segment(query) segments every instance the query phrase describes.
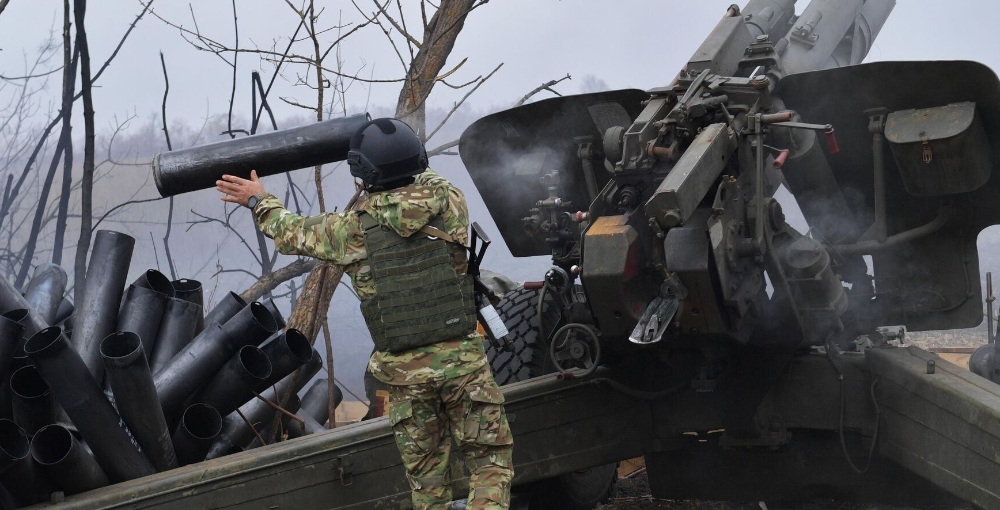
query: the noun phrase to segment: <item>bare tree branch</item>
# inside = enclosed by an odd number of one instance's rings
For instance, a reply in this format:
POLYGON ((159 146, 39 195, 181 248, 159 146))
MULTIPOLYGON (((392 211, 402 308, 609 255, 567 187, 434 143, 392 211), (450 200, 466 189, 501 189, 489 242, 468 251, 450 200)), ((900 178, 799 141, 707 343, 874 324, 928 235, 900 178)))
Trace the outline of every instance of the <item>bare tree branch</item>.
MULTIPOLYGON (((163 240, 165 254, 172 281, 177 279, 175 267, 170 249, 169 240, 172 228, 174 209, 174 197, 170 196, 169 201, 167 224, 163 240)), ((167 123, 166 104, 169 91, 169 80, 163 52, 161 51, 160 56, 165 85, 161 111, 163 130, 168 151, 172 151, 172 145, 170 139, 167 123)))
POLYGON ((472 89, 464 95, 461 100, 457 102, 440 123, 425 139, 430 140, 447 122, 451 117, 472 94, 475 93, 478 88, 495 74, 504 64, 501 63, 490 73, 485 77, 480 79, 472 89))
MULTIPOLYGON (((235 133, 233 133, 232 120, 233 110, 237 80, 237 61, 239 53, 235 52, 233 55, 232 69, 233 69, 231 95, 229 103, 229 109, 227 121, 228 132, 231 138, 235 138, 235 133)), ((235 49, 239 50, 239 36, 238 21, 236 5, 236 1, 232 0, 233 15, 235 39, 235 49)))
MULTIPOLYGON (((62 115, 63 131, 70 134, 64 142, 63 176, 58 206, 52 254, 52 263, 58 265, 62 264, 63 251, 68 219, 69 205, 72 189, 72 178, 74 151, 73 146, 71 121, 72 115, 62 115)), ((77 66, 80 48, 76 47, 69 65, 71 68, 70 73, 72 82, 68 88, 65 87, 65 74, 64 76, 63 111, 71 111, 74 103, 73 98, 75 91, 77 66)), ((69 0, 64 0, 64 9, 69 14, 70 7, 69 0)))
POLYGON ((93 103, 91 94, 92 84, 89 47, 85 27, 86 0, 74 0, 74 10, 77 38, 76 44, 80 49, 81 92, 84 106, 85 141, 81 197, 81 225, 80 238, 78 242, 74 268, 74 303, 83 303, 84 284, 87 265, 87 258, 92 238, 92 208, 94 173, 94 150, 95 136, 93 103))
POLYGON ((273 271, 269 274, 259 278, 255 283, 241 294, 241 297, 249 302, 258 300, 263 296, 272 291, 280 285, 285 282, 303 275, 313 270, 318 262, 317 260, 301 258, 280 269, 273 271))
POLYGON ((97 80, 109 66, 114 59, 137 24, 149 10, 152 4, 156 0, 148 0, 148 2, 144 3, 144 9, 136 16, 112 53, 93 77, 91 80, 92 82, 97 80))
POLYGON ((0 80, 14 81, 23 80, 28 80, 36 78, 43 77, 50 75, 63 70, 64 69, 63 65, 54 69, 44 72, 35 74, 20 76, 8 76, 0 74, 0 80))
POLYGON ((444 144, 434 149, 427 151, 428 158, 444 153, 446 151, 459 145, 460 140, 454 140, 454 141, 444 144))
MULTIPOLYGON (((556 91, 551 89, 551 87, 567 79, 571 79, 568 73, 566 77, 556 80, 549 81, 530 92, 515 104, 515 106, 521 106, 528 99, 542 90, 549 90, 555 94, 560 95, 556 91)), ((438 155, 455 154, 447 151, 458 146, 460 142, 459 140, 454 140, 426 152, 429 158, 438 155)), ((480 85, 501 67, 499 65, 493 72, 477 84, 475 88, 471 91, 453 108, 431 136, 439 130, 448 119, 469 96, 480 85)))
POLYGON ((475 4, 475 0, 443 0, 431 19, 424 34, 424 41, 412 62, 405 82, 398 99, 395 116, 410 125, 422 138, 426 136, 425 104, 452 50, 466 18, 468 14, 475 4))
POLYGON ((163 200, 162 196, 154 198, 127 201, 113 207, 108 210, 94 223, 93 228, 95 229, 99 227, 102 222, 108 218, 113 213, 118 210, 131 205, 153 202, 163 200))
POLYGON ((518 101, 514 106, 515 107, 522 106, 525 102, 538 93, 544 90, 548 90, 558 96, 562 95, 550 88, 565 80, 569 80, 572 78, 568 73, 565 77, 547 82, 532 90, 518 101))
MULTIPOLYGON (((417 40, 403 27, 398 24, 389 14, 386 9, 386 6, 380 5, 377 0, 373 0, 373 2, 379 9, 379 10, 398 32, 406 38, 409 43, 420 49, 421 43, 417 40)), ((405 20, 403 20, 403 16, 401 14, 401 19, 405 25, 405 20)), ((413 59, 413 55, 411 51, 411 60, 413 59)))

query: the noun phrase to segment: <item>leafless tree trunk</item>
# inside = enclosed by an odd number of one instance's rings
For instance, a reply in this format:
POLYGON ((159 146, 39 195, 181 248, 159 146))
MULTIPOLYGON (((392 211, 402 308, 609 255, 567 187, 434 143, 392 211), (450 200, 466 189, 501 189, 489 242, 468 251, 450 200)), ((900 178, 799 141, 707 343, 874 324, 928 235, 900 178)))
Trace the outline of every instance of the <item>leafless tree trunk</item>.
POLYGON ((80 237, 77 247, 74 269, 74 303, 82 303, 88 255, 92 237, 92 208, 95 148, 95 135, 93 101, 91 91, 92 80, 91 79, 90 56, 85 26, 86 0, 74 0, 74 6, 77 35, 77 44, 80 54, 81 89, 83 100, 85 136, 84 156, 81 195, 81 224, 80 237))
MULTIPOLYGON (((43 219, 51 190, 60 160, 64 153, 72 150, 71 137, 71 114, 75 89, 75 63, 71 33, 71 12, 69 0, 64 1, 63 53, 64 57, 63 72, 62 105, 61 115, 62 119, 61 133, 37 201, 35 212, 20 268, 15 280, 15 285, 19 287, 23 286, 27 279, 38 244, 43 219)), ((67 187, 64 182, 63 188, 67 187)))
POLYGON ((63 164, 63 176, 59 200, 54 244, 53 245, 52 262, 60 266, 62 262, 65 234, 67 226, 69 203, 71 193, 73 156, 72 129, 71 122, 75 91, 77 62, 79 53, 74 51, 71 58, 70 53, 71 39, 70 39, 71 13, 70 0, 64 0, 64 66, 62 106, 62 130, 61 141, 64 159, 63 164))
POLYGON ((412 61, 397 103, 396 117, 410 125, 423 139, 427 136, 425 104, 454 46, 458 36, 470 11, 477 6, 476 0, 441 0, 439 7, 425 27, 423 42, 412 61))

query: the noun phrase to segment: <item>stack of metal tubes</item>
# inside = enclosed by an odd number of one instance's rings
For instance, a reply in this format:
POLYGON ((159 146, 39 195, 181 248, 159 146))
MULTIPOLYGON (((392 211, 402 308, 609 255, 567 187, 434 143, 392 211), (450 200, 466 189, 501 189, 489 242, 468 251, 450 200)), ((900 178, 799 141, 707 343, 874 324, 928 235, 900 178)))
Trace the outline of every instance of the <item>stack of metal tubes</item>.
MULTIPOLYGON (((247 303, 236 293, 229 293, 207 314, 203 312, 202 284, 189 278, 172 281, 157 270, 148 270, 132 283, 126 283, 135 240, 122 232, 98 231, 95 238, 81 303, 75 307, 66 297, 67 273, 57 265, 39 265, 23 293, 0 275, 0 488, 0 507, 15 507, 49 501, 57 494, 70 495, 234 453, 269 442, 270 437, 289 438, 324 430, 330 399, 326 380, 316 381, 300 398, 298 393, 322 369, 319 355, 300 331, 287 328, 273 301, 247 303), (290 390, 292 397, 283 408, 278 404, 290 390)), ((337 390, 333 400, 338 404, 343 397, 337 390)))

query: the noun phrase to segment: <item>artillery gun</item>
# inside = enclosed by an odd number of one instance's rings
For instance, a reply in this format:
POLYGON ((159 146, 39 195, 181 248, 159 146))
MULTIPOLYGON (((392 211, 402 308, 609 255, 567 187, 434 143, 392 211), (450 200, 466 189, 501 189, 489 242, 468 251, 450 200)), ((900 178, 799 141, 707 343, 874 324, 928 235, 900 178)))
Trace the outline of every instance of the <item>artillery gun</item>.
MULTIPOLYGON (((616 461, 644 456, 654 497, 765 501, 826 497, 899 504, 970 504, 1000 509, 1000 386, 914 347, 900 346, 907 331, 969 328, 983 318, 976 237, 982 229, 1000 222, 1000 176, 992 175, 1000 149, 1000 80, 986 67, 972 62, 895 62, 860 64, 894 6, 894 0, 814 0, 796 17, 793 0, 750 0, 743 10, 733 5, 671 84, 647 91, 623 90, 540 101, 483 118, 462 135, 461 155, 514 256, 551 255, 553 266, 543 279, 506 294, 500 306, 513 350, 490 349, 490 361, 506 395, 508 416, 515 436, 515 489, 555 508, 585 508, 604 492, 616 461), (802 232, 787 224, 796 204, 809 228, 802 232), (783 185, 794 200, 778 201, 783 185)), ((409 490, 387 418, 381 418, 207 461, 66 498, 64 508, 408 508, 409 490)), ((204 184, 179 170, 213 161, 244 171, 252 158, 276 153, 247 147, 235 161, 218 146, 198 157, 159 160, 160 184, 174 182, 178 193, 204 184)), ((457 465, 451 479, 457 495, 467 486, 457 465)), ((984 351, 980 364, 990 376, 996 356, 984 351)))
MULTIPOLYGON (((860 64, 896 3, 892 0, 812 1, 800 16, 794 16, 794 0, 752 0, 742 10, 733 6, 669 86, 644 91, 624 90, 549 99, 491 115, 474 123, 461 137, 460 154, 514 256, 551 255, 553 266, 543 279, 506 296, 499 308, 513 334, 513 351, 489 353, 498 381, 514 382, 552 372, 604 382, 624 395, 649 402, 649 415, 613 423, 616 435, 647 431, 643 449, 654 497, 760 499, 830 496, 914 503, 936 499, 906 469, 959 497, 987 507, 1000 507, 994 482, 982 477, 976 452, 994 442, 962 410, 948 409, 954 430, 942 427, 938 398, 941 364, 925 351, 890 347, 910 331, 968 328, 980 325, 983 315, 976 240, 981 229, 1000 222, 995 197, 1000 83, 991 69, 973 62, 896 62, 860 64), (789 226, 783 206, 791 206, 809 224, 806 232, 789 226), (955 439, 958 430, 977 438, 967 443, 955 439), (792 193, 780 202, 775 194, 782 186, 792 193), (921 381, 903 375, 915 365, 921 381)), ((958 407, 980 405, 971 396, 985 384, 958 376, 977 387, 948 394, 958 407)), ((977 374, 997 374, 991 344, 976 356, 977 374)))

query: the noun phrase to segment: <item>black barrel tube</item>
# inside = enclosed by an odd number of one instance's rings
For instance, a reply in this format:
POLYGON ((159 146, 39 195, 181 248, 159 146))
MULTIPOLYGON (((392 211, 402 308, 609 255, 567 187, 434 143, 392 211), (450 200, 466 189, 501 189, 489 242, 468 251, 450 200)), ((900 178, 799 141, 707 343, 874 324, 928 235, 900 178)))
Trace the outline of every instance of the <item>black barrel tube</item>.
POLYGON ((164 471, 177 467, 177 461, 171 440, 171 435, 162 411, 140 338, 133 332, 117 332, 105 338, 101 345, 101 351, 106 368, 106 376, 113 393, 118 411, 132 435, 158 471, 164 471))
POLYGON ((8 374, 15 355, 19 347, 23 345, 22 341, 24 329, 23 325, 19 324, 16 319, 9 318, 5 316, 0 316, 0 374, 8 374))
MULTIPOLYGON (((254 431, 247 422, 254 425, 260 434, 265 434, 264 428, 269 426, 274 415, 274 408, 255 397, 238 408, 239 413, 235 412, 228 414, 225 418, 222 432, 212 446, 207 458, 212 459, 226 455, 234 449, 246 447, 256 437, 254 431), (246 421, 238 414, 242 413, 246 421)), ((281 397, 293 384, 294 374, 290 374, 273 385, 265 389, 260 395, 272 402, 277 403, 281 397)), ((296 392, 320 370, 321 363, 312 361, 303 366, 303 371, 296 383, 296 392)), ((314 350, 315 360, 319 361, 318 354, 314 350)))
POLYGON ((25 351, 39 371, 60 404, 80 433, 111 480, 117 482, 145 476, 155 472, 151 463, 133 444, 126 430, 119 424, 121 419, 78 353, 70 347, 57 326, 43 330, 30 338, 25 345, 25 351))
POLYGON ((71 340, 74 327, 75 323, 75 315, 71 315, 60 322, 56 325, 62 328, 66 337, 71 340))
MULTIPOLYGON (((268 411, 273 409, 256 397, 240 406, 237 412, 231 413, 225 417, 222 430, 218 437, 214 442, 206 458, 213 459, 227 455, 235 448, 246 448, 255 437, 254 430, 263 435, 266 427, 270 425, 268 418, 273 415, 268 411)), ((272 402, 276 402, 281 394, 291 385, 292 377, 288 376, 280 381, 272 388, 268 387, 260 395, 272 402)))
POLYGON ((134 238, 118 232, 102 230, 96 233, 85 281, 85 287, 82 300, 78 307, 73 335, 73 345, 91 373, 99 384, 103 379, 104 366, 100 353, 100 342, 108 335, 115 331, 120 306, 135 242, 134 238))
POLYGON ((222 417, 212 406, 200 403, 189 406, 183 414, 180 424, 173 436, 173 442, 179 464, 183 466, 205 460, 206 456, 222 429, 222 417))
POLYGON ((164 294, 170 297, 176 297, 172 282, 162 273, 155 269, 149 269, 132 282, 132 285, 151 290, 164 294))
MULTIPOLYGON (((116 331, 125 331, 137 334, 142 342, 144 354, 154 352, 155 344, 163 315, 167 305, 168 295, 159 291, 139 286, 134 283, 129 286, 122 303, 118 318, 116 331)), ((169 281, 165 280, 168 285, 169 281)))
POLYGON ((238 343, 237 349, 245 345, 252 345, 257 346, 261 344, 277 331, 278 327, 273 315, 265 306, 258 302, 253 302, 221 326, 227 335, 238 343))
POLYGON ((68 429, 60 425, 53 424, 43 428, 33 437, 30 447, 32 457, 53 480, 69 495, 80 493, 109 485, 110 481, 94 457, 87 452, 68 429))
MULTIPOLYGON (((273 424, 273 416, 276 411, 272 409, 265 417, 262 427, 268 427, 259 435, 267 440, 271 439, 273 429, 269 427, 273 424)), ((299 412, 301 401, 297 395, 293 394, 283 408, 288 413, 295 414, 299 412)), ((278 426, 280 427, 279 431, 287 430, 286 423, 291 418, 286 414, 282 412, 278 426)), ((245 447, 249 449, 257 448, 263 445, 258 437, 254 436, 250 443, 245 447)), ((298 421, 293 421, 295 427, 300 427, 298 421)), ((277 399, 273 400, 277 404, 277 399)), ((302 432, 300 428, 300 437, 302 432)), ((280 437, 281 433, 276 435, 280 437)))
POLYGON ((235 356, 220 369, 197 398, 196 402, 211 405, 222 415, 226 415, 236 410, 239 406, 253 398, 253 393, 264 389, 266 381, 271 372, 271 364, 266 354, 256 346, 248 345, 241 348, 235 356))
MULTIPOLYGON (((321 424, 327 423, 329 416, 328 408, 329 386, 327 378, 319 378, 312 382, 304 394, 301 398, 302 402, 301 409, 302 413, 309 416, 321 424)), ((339 387, 334 385, 334 407, 336 408, 343 401, 343 394, 339 387)))
POLYGON ((25 299, 33 310, 37 313, 42 320, 49 324, 55 324, 59 308, 63 300, 67 284, 67 273, 58 265, 48 263, 37 266, 25 292, 25 299))
POLYGON ((0 343, 9 346, 9 342, 12 337, 15 345, 14 350, 6 368, 0 375, 2 382, 0 389, 0 418, 12 418, 11 406, 10 381, 13 371, 31 364, 24 350, 24 344, 26 340, 25 330, 25 324, 29 323, 29 311, 25 309, 16 309, 0 314, 0 329, 20 327, 21 335, 12 335, 9 331, 6 335, 0 330, 0 343), (13 327, 8 321, 13 321, 17 325, 13 327), (2 339, 5 335, 7 340, 2 339))
POLYGON ((25 310, 17 313, 22 314, 20 319, 14 319, 22 324, 25 327, 24 336, 28 337, 41 330, 49 326, 36 311, 34 311, 19 291, 4 278, 0 276, 0 313, 4 314, 18 310, 25 310))
POLYGON ((0 419, 0 469, 0 483, 23 505, 30 505, 40 503, 49 500, 51 494, 60 490, 57 486, 52 483, 30 455, 30 442, 24 431, 17 424, 10 420, 0 419))
POLYGON ((286 325, 286 322, 280 311, 278 309, 273 299, 266 299, 261 302, 273 315, 278 325, 278 330, 284 329, 286 325))
POLYGON ((161 196, 165 197, 187 192, 214 187, 216 181, 226 174, 248 177, 251 170, 255 168, 260 176, 271 175, 333 162, 346 160, 351 138, 370 118, 367 113, 310 124, 304 126, 158 154, 153 157, 152 166, 154 179, 161 196))
POLYGON ((298 392, 323 368, 322 361, 319 351, 314 348, 313 347, 311 359, 302 367, 298 371, 300 377, 296 382, 296 386, 295 391, 298 392))
POLYGON ((9 491, 22 506, 33 505, 50 501, 52 494, 61 490, 45 473, 41 466, 28 454, 22 459, 18 460, 8 469, 0 474, 0 484, 9 491))
POLYGON ((29 442, 24 430, 13 421, 6 419, 0 419, 0 473, 4 472, 13 465, 17 461, 24 458, 28 455, 29 442))
POLYGON ((202 388, 229 359, 244 345, 257 345, 274 333, 276 325, 270 312, 259 303, 255 302, 243 309, 222 326, 215 323, 209 326, 180 352, 162 369, 154 375, 155 385, 168 423, 175 423, 174 417, 178 416, 184 402, 202 388))
POLYGON ((286 415, 283 421, 285 431, 290 439, 304 436, 327 430, 324 426, 312 417, 308 415, 301 409, 295 414, 304 422, 301 424, 296 420, 286 415))
POLYGON ((23 337, 24 327, 20 322, 27 318, 28 313, 27 309, 16 309, 0 315, 0 418, 13 418, 10 386, 9 382, 13 371, 21 367, 26 361, 23 351, 23 337))
POLYGON ((270 386, 311 360, 313 355, 313 350, 304 334, 294 328, 286 331, 279 331, 263 344, 261 348, 271 362, 271 374, 267 379, 264 386, 270 386))
POLYGON ((57 422, 59 409, 54 397, 48 385, 41 376, 36 367, 31 364, 18 369, 12 374, 10 382, 13 414, 14 421, 23 428, 28 435, 32 436, 44 427, 57 422))
POLYGON ((211 324, 217 321, 220 325, 225 323, 247 306, 246 301, 242 299, 239 295, 233 292, 229 292, 212 310, 205 315, 204 320, 204 324, 211 324))
POLYGON ((237 350, 233 348, 234 342, 227 337, 218 323, 212 323, 188 344, 161 369, 154 376, 154 383, 161 406, 168 423, 172 427, 179 419, 185 401, 200 389, 231 356, 237 350))
POLYGON ((60 303, 53 321, 51 324, 55 325, 65 320, 74 314, 75 308, 73 304, 68 297, 63 297, 60 303))
POLYGON ((198 323, 203 317, 202 309, 200 305, 178 298, 168 298, 159 326, 158 331, 149 360, 150 370, 154 375, 170 362, 172 358, 191 342, 194 337, 199 333, 198 323))
POLYGON ((200 281, 191 279, 179 279, 171 282, 175 292, 174 297, 192 303, 197 304, 202 310, 199 314, 196 332, 197 333, 204 329, 204 317, 203 313, 204 307, 204 300, 202 283, 200 281))

